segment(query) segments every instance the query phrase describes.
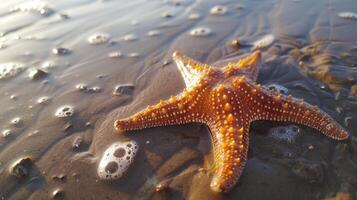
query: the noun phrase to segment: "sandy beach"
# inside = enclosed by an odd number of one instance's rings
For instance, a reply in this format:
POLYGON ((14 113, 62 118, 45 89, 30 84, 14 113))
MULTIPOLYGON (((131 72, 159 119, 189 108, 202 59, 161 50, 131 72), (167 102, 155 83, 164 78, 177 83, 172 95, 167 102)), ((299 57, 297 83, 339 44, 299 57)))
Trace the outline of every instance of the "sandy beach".
POLYGON ((357 200, 357 3, 353 0, 258 0, 222 1, 178 0, 133 0, 128 2, 117 0, 11 0, 0 3, 0 200, 15 199, 187 199, 193 200, 244 199, 294 199, 357 200), (326 137, 314 129, 292 123, 261 121, 252 124, 247 164, 239 181, 229 193, 214 193, 210 188, 213 160, 210 132, 207 126, 198 123, 145 129, 119 135, 113 126, 115 119, 127 117, 162 99, 166 99, 181 92, 185 84, 172 58, 173 51, 179 51, 198 61, 220 67, 229 60, 238 60, 258 49, 262 52, 262 63, 257 82, 266 87, 275 87, 283 93, 292 95, 316 106, 330 115, 350 133, 348 140, 338 141, 326 137), (133 162, 123 176, 116 180, 103 180, 98 177, 97 168, 104 151, 112 144, 119 141, 135 141, 139 148, 133 162))

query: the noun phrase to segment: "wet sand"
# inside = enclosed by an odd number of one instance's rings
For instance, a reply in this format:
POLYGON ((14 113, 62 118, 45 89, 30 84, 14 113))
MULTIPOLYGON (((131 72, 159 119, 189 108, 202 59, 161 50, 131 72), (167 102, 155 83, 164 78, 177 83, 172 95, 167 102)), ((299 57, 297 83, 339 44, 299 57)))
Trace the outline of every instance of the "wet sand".
POLYGON ((0 79, 0 189, 0 199, 270 199, 357 199, 357 193, 357 39, 357 19, 340 13, 357 11, 357 5, 353 0, 279 1, 157 1, 136 0, 126 4, 115 0, 37 1, 37 7, 20 4, 27 1, 13 0, 3 2, 0 6, 0 64, 15 63, 23 67, 11 77, 0 79), (297 133, 291 141, 282 140, 271 135, 274 130, 292 125, 272 122, 255 122, 252 127, 248 162, 238 183, 229 194, 216 194, 211 191, 209 185, 212 175, 212 156, 209 130, 204 125, 194 124, 146 129, 122 135, 117 134, 113 127, 114 120, 119 117, 126 117, 152 104, 176 94, 183 89, 184 83, 171 57, 172 52, 177 50, 199 61, 220 66, 225 60, 236 60, 254 50, 259 47, 263 54, 263 63, 257 82, 267 86, 275 83, 285 88, 288 93, 317 106, 328 113, 351 133, 349 139, 339 142, 325 137, 317 131, 303 126, 298 126, 297 133), (130 140, 137 141, 140 147, 138 154, 124 177, 115 181, 101 181, 97 175, 97 168, 100 157, 109 145, 117 141, 130 140), (10 169, 16 160, 30 157, 30 164, 24 165, 26 174, 20 177, 14 176, 10 169), (74 113, 71 117, 60 118, 55 116, 56 110, 63 105, 73 106, 74 113), (227 12, 220 15, 210 14, 210 9, 217 5, 227 6, 227 12), (113 90, 117 85, 132 85, 125 93, 113 96, 113 90), (41 69, 45 74, 38 73, 35 81, 28 77, 32 69, 41 69), (89 37, 97 33, 104 33, 95 38, 98 44, 90 44, 89 37), (271 35, 272 41, 256 42, 271 35), (81 90, 77 84, 86 84, 89 89, 81 90), (18 117, 21 122, 13 124, 12 120, 18 117), (48 101, 39 100, 43 96, 48 97, 48 101), (233 40, 240 40, 237 46, 233 40))

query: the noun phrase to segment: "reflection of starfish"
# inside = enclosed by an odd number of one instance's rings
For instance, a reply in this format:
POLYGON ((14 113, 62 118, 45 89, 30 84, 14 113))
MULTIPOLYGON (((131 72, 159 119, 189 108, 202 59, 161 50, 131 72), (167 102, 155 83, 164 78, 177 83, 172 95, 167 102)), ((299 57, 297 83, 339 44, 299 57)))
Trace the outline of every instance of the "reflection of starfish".
POLYGON ((187 58, 176 51, 173 56, 184 79, 186 87, 182 93, 167 100, 161 100, 157 105, 149 106, 144 110, 128 118, 115 121, 116 130, 122 131, 142 129, 152 127, 198 122, 206 124, 210 129, 213 143, 214 159, 214 176, 210 187, 215 191, 229 191, 238 180, 246 163, 249 140, 249 127, 252 121, 259 120, 288 121, 313 127, 329 137, 340 140, 348 137, 348 133, 341 128, 335 121, 324 112, 302 100, 296 99, 265 88, 255 83, 261 60, 261 52, 256 52, 236 63, 230 63, 222 69, 216 69, 187 58))

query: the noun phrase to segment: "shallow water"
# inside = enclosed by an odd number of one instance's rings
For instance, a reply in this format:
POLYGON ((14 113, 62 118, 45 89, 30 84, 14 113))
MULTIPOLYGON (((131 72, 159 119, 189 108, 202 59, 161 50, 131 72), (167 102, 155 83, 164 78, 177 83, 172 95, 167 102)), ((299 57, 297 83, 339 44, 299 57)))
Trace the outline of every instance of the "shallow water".
POLYGON ((0 198, 5 199, 47 199, 51 198, 80 199, 237 199, 309 199, 357 198, 357 101, 357 21, 351 13, 357 12, 357 4, 352 0, 316 0, 276 1, 272 0, 212 1, 161 1, 134 0, 126 3, 116 0, 90 0, 34 1, 13 0, 2 2, 0 6, 0 64, 11 63, 21 63, 24 69, 7 78, 0 79, 0 134, 7 129, 6 137, 0 137, 0 198), (196 124, 148 129, 125 135, 118 135, 113 128, 115 118, 128 116, 161 99, 177 94, 184 86, 183 81, 171 58, 172 51, 177 50, 204 63, 219 65, 227 60, 235 60, 258 48, 262 50, 264 62, 257 81, 265 85, 277 84, 286 88, 288 93, 316 105, 331 115, 352 134, 347 141, 337 142, 325 137, 314 130, 302 126, 292 142, 282 142, 268 135, 274 127, 289 125, 269 122, 255 123, 252 128, 248 163, 236 187, 229 194, 213 194, 210 189, 212 157, 209 131, 204 125, 196 124), (99 180, 96 172, 100 157, 107 147, 117 141, 134 139, 140 146, 137 157, 125 176, 119 180, 108 182, 99 180), (33 162, 28 170, 28 177, 20 180, 10 174, 9 169, 17 159, 29 156, 33 162), (73 115, 65 117, 56 117, 57 109, 66 105, 73 107, 73 115), (47 73, 32 81, 29 74, 32 69, 40 69, 47 73), (112 95, 117 85, 131 87, 118 95, 112 95), (226 12, 211 12, 216 5, 225 5, 226 12), (20 123, 12 123, 13 118, 21 118, 20 123), (159 193, 155 190, 160 184, 164 187, 159 193), (239 40, 239 47, 232 41, 239 40), (85 90, 78 84, 87 85, 85 90), (75 141, 81 141, 77 148, 75 141))

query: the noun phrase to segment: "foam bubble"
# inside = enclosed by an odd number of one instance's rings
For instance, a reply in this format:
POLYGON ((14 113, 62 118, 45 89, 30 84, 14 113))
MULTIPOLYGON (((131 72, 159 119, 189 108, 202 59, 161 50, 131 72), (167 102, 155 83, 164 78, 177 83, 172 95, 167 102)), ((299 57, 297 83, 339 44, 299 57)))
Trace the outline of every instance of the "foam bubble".
POLYGON ((38 13, 38 14, 46 16, 52 14, 53 12, 54 11, 50 8, 48 6, 46 2, 39 0, 31 0, 33 1, 28 1, 15 6, 11 9, 9 10, 12 12, 31 12, 38 13))
POLYGON ((226 14, 227 10, 227 7, 222 5, 217 5, 213 7, 212 7, 210 11, 211 14, 214 15, 222 15, 226 14))
POLYGON ((62 106, 56 110, 55 116, 60 118, 64 118, 72 116, 74 113, 74 108, 72 106, 68 105, 63 105, 65 106, 62 106))
POLYGON ((46 96, 45 96, 38 98, 37 103, 41 104, 45 104, 49 102, 50 98, 46 96))
POLYGON ((209 28, 203 27, 198 27, 196 28, 195 28, 190 31, 190 35, 193 36, 198 37, 207 36, 211 34, 211 30, 209 28))
POLYGON ((108 42, 109 38, 109 35, 105 33, 96 33, 88 37, 88 39, 87 39, 89 43, 94 45, 101 44, 108 42))
POLYGON ((275 38, 275 36, 271 34, 267 34, 269 35, 266 35, 260 39, 254 42, 253 45, 253 49, 260 49, 265 48, 269 46, 274 42, 275 38))
POLYGON ((3 63, 1 64, 0 65, 0 80, 3 79, 5 79, 13 77, 17 75, 24 70, 24 68, 23 64, 19 63, 3 63))
POLYGON ((99 163, 97 171, 99 178, 103 180, 114 180, 120 178, 127 170, 134 160, 138 150, 138 144, 134 141, 127 141, 125 142, 118 142, 114 143, 110 146, 108 148, 104 153, 99 163))
POLYGON ((270 130, 270 136, 274 138, 279 141, 283 142, 290 143, 294 142, 296 138, 300 131, 299 127, 298 127, 295 125, 289 125, 287 126, 282 126, 276 127, 270 130))

